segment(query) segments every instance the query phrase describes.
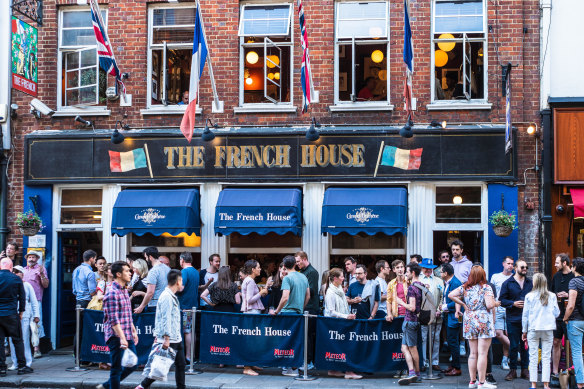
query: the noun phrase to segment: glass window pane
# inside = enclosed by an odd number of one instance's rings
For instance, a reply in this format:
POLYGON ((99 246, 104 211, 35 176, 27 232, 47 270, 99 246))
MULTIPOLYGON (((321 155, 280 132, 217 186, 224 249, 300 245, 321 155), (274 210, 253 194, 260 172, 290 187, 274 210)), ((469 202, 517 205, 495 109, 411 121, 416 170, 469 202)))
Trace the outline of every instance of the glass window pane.
POLYGON ((79 86, 79 74, 78 70, 74 70, 66 73, 66 87, 69 88, 74 88, 79 86))
POLYGON ((63 189, 61 195, 61 205, 64 206, 89 205, 102 205, 102 189, 95 189, 63 189))
POLYGON ((152 44, 163 44, 166 40, 167 44, 178 43, 183 43, 192 45, 194 33, 194 25, 189 27, 158 28, 153 28, 152 44))
POLYGON ((301 247, 301 237, 297 236, 290 232, 283 235, 279 235, 273 232, 271 232, 265 235, 260 235, 256 233, 251 233, 248 235, 242 235, 238 233, 234 233, 230 234, 230 247, 259 248, 266 247, 301 247))
POLYGON ((462 204, 481 204, 482 187, 445 187, 437 186, 436 189, 436 204, 454 204, 453 198, 456 196, 460 196, 462 199, 462 204))
MULTIPOLYGON (((264 58, 264 51, 262 47, 244 48, 244 79, 243 83, 244 95, 244 103, 273 103, 264 97, 264 65, 267 61, 264 58), (254 63, 249 62, 250 60, 254 63)), ((281 102, 290 102, 290 65, 289 61, 290 55, 290 46, 277 46, 281 49, 281 53, 277 50, 269 51, 267 55, 275 55, 278 51, 279 59, 279 69, 275 65, 273 68, 267 67, 267 77, 281 85, 281 102)), ((275 100, 279 100, 280 92, 276 86, 270 81, 267 88, 268 95, 275 100)))
POLYGON ((87 104, 96 103, 96 92, 97 88, 94 86, 90 87, 82 88, 79 91, 79 102, 83 104, 87 104))
POLYGON ((92 85, 96 83, 96 68, 90 68, 88 69, 82 69, 81 72, 81 82, 80 86, 83 86, 92 85))
MULTIPOLYGON (((462 41, 451 42, 452 48, 446 52, 441 49, 436 42, 434 47, 435 53, 435 89, 434 91, 436 100, 455 100, 466 101, 462 74, 463 68, 463 47, 464 45, 462 41)), ((483 99, 485 95, 484 81, 486 76, 485 71, 483 42, 470 42, 470 53, 471 99, 483 99)), ((446 47, 442 44, 443 49, 448 49, 451 47, 446 47)))
POLYGON ((436 223, 481 223, 481 206, 436 206, 436 223))
POLYGON ((360 20, 339 20, 337 27, 337 38, 352 38, 353 36, 356 38, 384 38, 387 36, 385 20, 368 20, 364 21, 360 20))
POLYGON ((436 16, 461 16, 478 15, 482 15, 483 11, 482 5, 482 1, 478 0, 479 1, 457 1, 441 2, 443 1, 436 2, 436 16))
POLYGON ((79 104, 79 93, 77 89, 73 90, 70 90, 66 91, 66 98, 65 105, 69 106, 79 104))
POLYGON ((62 46, 87 46, 96 44, 95 36, 93 30, 87 29, 81 29, 77 30, 62 30, 62 46))
POLYGON ((79 67, 79 53, 77 52, 70 52, 65 54, 66 66, 66 70, 73 69, 78 69, 79 67))
POLYGON ((386 2, 375 2, 373 3, 338 3, 338 13, 339 11, 338 19, 366 19, 384 17, 386 10, 386 2))
POLYGON ((97 63, 97 57, 95 48, 90 50, 85 50, 81 51, 81 67, 91 66, 95 66, 97 63))
MULTIPOLYGON (((63 11, 62 26, 64 28, 75 28, 84 27, 91 28, 92 26, 91 12, 89 11, 64 12, 63 11)), ((105 14, 102 10, 102 17, 105 21, 105 14)))
POLYGON ((175 9, 169 8, 162 8, 158 9, 153 9, 153 26, 165 26, 188 25, 194 25, 195 21, 195 8, 179 8, 175 9))
POLYGON ((93 207, 84 207, 80 208, 61 208, 61 218, 60 220, 61 224, 101 224, 101 208, 93 207))
POLYGON ((434 29, 436 33, 445 32, 483 32, 483 8, 482 1, 452 1, 450 2, 437 2, 435 8, 434 29))
POLYGON ((357 235, 350 235, 344 232, 337 235, 332 235, 332 249, 353 249, 357 250, 364 249, 397 249, 405 247, 404 236, 400 233, 390 236, 381 233, 371 236, 364 233, 361 233, 357 235))
POLYGON ((259 7, 247 6, 243 8, 242 27, 243 35, 249 36, 287 35, 289 32, 290 14, 290 6, 284 6, 267 7, 263 6, 259 7))

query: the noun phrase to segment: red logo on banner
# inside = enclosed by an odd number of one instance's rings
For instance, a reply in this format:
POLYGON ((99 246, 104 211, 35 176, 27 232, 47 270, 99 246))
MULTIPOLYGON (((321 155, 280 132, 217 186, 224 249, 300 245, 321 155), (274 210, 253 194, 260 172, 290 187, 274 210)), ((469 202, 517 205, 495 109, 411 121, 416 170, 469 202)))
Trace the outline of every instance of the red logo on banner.
POLYGON ((278 349, 274 349, 274 356, 276 357, 293 358, 294 356, 294 349, 284 350, 278 349))
POLYGON ((402 353, 393 353, 392 356, 392 360, 404 360, 404 354, 402 353))
POLYGON ((341 354, 326 352, 325 355, 325 359, 328 361, 333 361, 346 362, 346 354, 344 353, 339 353, 341 354))
POLYGON ((93 344, 91 346, 91 351, 94 352, 109 353, 110 351, 108 346, 104 346, 93 344))
POLYGON ((230 355, 230 347, 224 347, 210 346, 210 353, 214 355, 230 355))

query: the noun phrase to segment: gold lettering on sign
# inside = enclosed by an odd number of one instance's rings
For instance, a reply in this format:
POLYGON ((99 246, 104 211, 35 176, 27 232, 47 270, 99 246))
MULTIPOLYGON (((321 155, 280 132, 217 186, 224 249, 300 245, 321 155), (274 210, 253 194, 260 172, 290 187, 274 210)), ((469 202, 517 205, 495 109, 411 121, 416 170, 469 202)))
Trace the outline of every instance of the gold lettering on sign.
POLYGON ((365 166, 364 152, 366 147, 362 144, 331 144, 327 145, 301 145, 301 167, 327 167, 329 164, 335 167, 341 166, 346 167, 361 167, 365 166))
POLYGON ((174 169, 178 168, 182 169, 193 168, 205 168, 205 159, 204 161, 205 150, 204 146, 187 146, 185 147, 164 147, 164 152, 167 156, 167 169, 174 169), (176 161, 174 160, 176 155, 176 161))
POLYGON ((191 161, 192 157, 192 148, 190 147, 178 147, 178 163, 177 167, 180 168, 188 167, 192 167, 191 161))
POLYGON ((364 153, 364 145, 362 144, 354 144, 353 147, 353 167, 363 167, 365 166, 364 153))
POLYGON ((223 162, 225 159, 225 146, 215 146, 215 162, 214 167, 216 168, 220 168, 223 166, 223 162))
POLYGON ((176 147, 164 147, 164 152, 167 156, 167 169, 175 169, 174 162, 174 152, 176 149, 176 147))
POLYGON ((288 145, 277 145, 276 148, 276 166, 281 167, 290 167, 290 157, 289 159, 290 151, 290 146, 288 145))

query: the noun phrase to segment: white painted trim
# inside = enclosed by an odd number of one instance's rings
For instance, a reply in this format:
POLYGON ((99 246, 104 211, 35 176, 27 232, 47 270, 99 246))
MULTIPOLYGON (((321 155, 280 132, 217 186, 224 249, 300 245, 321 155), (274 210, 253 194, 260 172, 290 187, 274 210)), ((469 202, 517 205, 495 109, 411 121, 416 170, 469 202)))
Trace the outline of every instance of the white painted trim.
MULTIPOLYGON (((57 336, 56 332, 57 330, 58 300, 58 288, 60 285, 56 281, 58 278, 58 273, 59 269, 58 264, 58 257, 59 253, 58 246, 58 232, 54 231, 52 235, 52 262, 50 278, 54 281, 50 283, 51 293, 51 321, 50 325, 51 331, 51 338, 52 348, 56 350, 57 336)), ((53 186, 52 207, 52 218, 53 226, 57 225, 60 219, 59 210, 59 200, 60 190, 55 186, 53 186)))
POLYGON ((353 255, 406 255, 406 248, 400 249, 338 249, 330 248, 330 255, 348 255, 346 256, 353 255))
POLYGON ((329 106, 330 112, 357 111, 393 111, 395 106, 390 104, 362 103, 336 103, 338 104, 329 106))
MULTIPOLYGON (((157 246, 158 250, 161 253, 174 252, 183 252, 188 251, 186 252, 200 253, 201 251, 201 247, 185 247, 181 246, 171 247, 157 246)), ((142 253, 148 246, 130 246, 130 248, 129 252, 132 252, 137 253, 135 252, 142 253)))
MULTIPOLYGON (((186 105, 184 106, 185 108, 165 107, 162 105, 156 105, 149 108, 140 110, 140 114, 144 116, 149 115, 184 115, 186 109, 186 105)), ((195 112, 198 115, 202 114, 202 108, 197 107, 195 112)))
POLYGON ((73 117, 78 115, 83 116, 111 116, 111 110, 109 110, 104 107, 104 109, 81 109, 83 108, 75 109, 62 109, 54 113, 52 117, 73 117))
POLYGON ((229 254, 247 254, 251 253, 255 254, 259 253, 266 254, 285 254, 294 253, 301 250, 301 247, 264 247, 260 248, 254 247, 249 248, 241 247, 229 247, 229 254))
POLYGON ((456 99, 456 102, 449 103, 443 102, 435 102, 431 104, 427 104, 426 107, 429 111, 448 110, 492 110, 492 103, 470 102, 466 103, 456 99))
POLYGON ((258 113, 264 112, 279 113, 297 113, 297 107, 292 105, 286 104, 250 104, 245 104, 242 106, 233 108, 235 114, 258 113))

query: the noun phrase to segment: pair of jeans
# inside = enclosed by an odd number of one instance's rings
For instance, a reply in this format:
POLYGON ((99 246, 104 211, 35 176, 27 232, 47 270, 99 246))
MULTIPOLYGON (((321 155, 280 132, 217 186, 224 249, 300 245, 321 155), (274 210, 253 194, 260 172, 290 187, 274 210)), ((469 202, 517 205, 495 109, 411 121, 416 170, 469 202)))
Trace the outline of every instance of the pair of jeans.
POLYGON ((460 325, 453 327, 447 327, 447 339, 449 350, 452 358, 451 367, 461 370, 460 357, 460 348, 459 331, 460 325))
MULTIPOLYGON (((106 343, 110 351, 111 361, 110 379, 102 385, 107 389, 120 389, 120 382, 122 381, 134 371, 136 370, 137 366, 131 367, 122 367, 121 365, 123 354, 125 350, 120 347, 120 338, 114 335, 109 338, 106 343)), ((127 339, 128 344, 128 348, 136 354, 136 349, 132 339, 127 339)))
POLYGON ((542 331, 530 330, 527 334, 527 340, 529 347, 529 355, 530 361, 529 368, 530 382, 537 382, 538 374, 538 358, 539 344, 541 339, 541 354, 542 376, 542 382, 550 382, 552 344, 553 346, 553 330, 542 331))
POLYGON ((432 335, 429 334, 430 325, 422 325, 421 330, 423 346, 423 360, 424 362, 428 361, 428 340, 433 336, 431 361, 428 362, 432 365, 439 365, 439 359, 440 337, 440 333, 442 326, 442 320, 435 322, 432 326, 432 335))
MULTIPOLYGON (((174 363, 175 367, 175 380, 177 389, 186 389, 185 378, 185 369, 186 363, 183 342, 178 343, 170 343, 170 347, 176 352, 176 355, 174 363)), ((142 380, 141 385, 143 388, 148 389, 152 384, 155 380, 147 377, 142 380)))
POLYGON ((507 321, 507 330, 510 343, 509 354, 509 363, 510 369, 515 370, 519 367, 522 369, 528 369, 529 363, 529 359, 527 351, 524 346, 524 343, 521 338, 522 336, 522 321, 514 322, 507 321), (521 366, 518 366, 518 352, 521 356, 521 366))
MULTIPOLYGON (((4 346, 6 337, 12 338, 16 355, 18 365, 18 369, 24 368, 26 366, 26 362, 24 352, 24 345, 22 337, 22 332, 20 316, 18 315, 0 316, 0 345, 4 346)), ((0 370, 6 370, 7 366, 5 353, 2 351, 0 354, 0 370)))
MULTIPOLYGON (((28 318, 23 318, 21 322, 22 332, 22 337, 24 348, 24 353, 26 362, 26 366, 31 367, 33 359, 32 356, 30 339, 31 331, 30 325, 31 321, 29 316, 28 318)), ((11 337, 9 341, 12 362, 14 367, 18 366, 17 358, 14 343, 11 337)))
POLYGON ((568 331, 568 338, 570 342, 571 351, 573 363, 575 369, 576 377, 576 381, 579 385, 584 383, 584 365, 582 355, 582 343, 584 332, 584 321, 568 321, 567 329, 568 331))

